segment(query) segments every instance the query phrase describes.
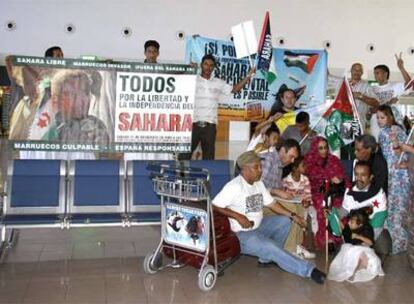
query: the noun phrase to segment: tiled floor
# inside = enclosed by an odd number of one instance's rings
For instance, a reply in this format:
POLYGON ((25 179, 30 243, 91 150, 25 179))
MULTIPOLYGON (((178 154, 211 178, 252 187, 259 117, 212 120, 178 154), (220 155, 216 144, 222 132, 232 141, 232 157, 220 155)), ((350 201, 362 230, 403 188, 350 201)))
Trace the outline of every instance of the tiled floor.
MULTIPOLYGON (((197 270, 190 267, 179 269, 165 269, 153 275, 144 274, 142 264, 144 255, 154 249, 159 239, 159 227, 153 226, 123 229, 119 228, 78 228, 70 230, 37 229, 33 230, 21 230, 18 236, 17 246, 7 250, 0 267, 0 303, 187 303, 384 303, 412 303, 414 296, 414 271, 409 267, 405 255, 394 256, 389 259, 385 268, 386 276, 367 283, 357 284, 328 282, 322 287, 308 279, 303 279, 274 268, 258 268, 254 258, 243 256, 224 272, 224 276, 219 277, 213 290, 207 293, 199 290, 197 283, 197 270)), ((316 261, 320 268, 325 266, 322 252, 316 261)))
MULTIPOLYGON (((15 247, 6 250, 0 265, 0 303, 78 303, 255 303, 414 303, 414 272, 409 266, 405 255, 394 256, 389 259, 385 268, 386 276, 367 283, 359 284, 327 282, 323 287, 307 279, 303 279, 274 268, 258 268, 254 258, 243 256, 225 271, 224 276, 219 277, 213 290, 207 293, 199 290, 197 283, 197 270, 190 267, 179 269, 165 269, 153 275, 145 274, 142 266, 144 256, 155 248, 160 238, 159 226, 128 228, 74 228, 69 230, 47 229, 19 230, 15 247)), ((239 143, 219 146, 219 155, 235 155, 245 145, 239 143)), ((12 154, 2 141, 0 151, 1 173, 6 174, 6 163, 12 154)), ((324 268, 324 257, 322 252, 315 261, 320 268, 324 268)))

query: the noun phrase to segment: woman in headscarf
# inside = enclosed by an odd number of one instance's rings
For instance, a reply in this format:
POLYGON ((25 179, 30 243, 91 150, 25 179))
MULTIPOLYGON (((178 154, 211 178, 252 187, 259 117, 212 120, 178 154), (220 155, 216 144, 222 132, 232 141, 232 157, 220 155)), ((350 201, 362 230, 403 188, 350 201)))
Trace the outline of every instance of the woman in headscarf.
MULTIPOLYGON (((318 230, 315 236, 315 244, 317 249, 321 249, 325 246, 326 238, 326 223, 324 211, 325 201, 329 193, 331 199, 331 205, 328 207, 335 207, 339 208, 342 204, 343 194, 345 187, 350 186, 348 179, 345 176, 344 170, 341 162, 337 157, 329 152, 329 148, 327 140, 325 138, 318 136, 313 139, 310 150, 305 156, 306 174, 310 180, 313 205, 317 212, 318 230)), ((341 244, 341 239, 330 234, 329 241, 335 244, 341 244)))

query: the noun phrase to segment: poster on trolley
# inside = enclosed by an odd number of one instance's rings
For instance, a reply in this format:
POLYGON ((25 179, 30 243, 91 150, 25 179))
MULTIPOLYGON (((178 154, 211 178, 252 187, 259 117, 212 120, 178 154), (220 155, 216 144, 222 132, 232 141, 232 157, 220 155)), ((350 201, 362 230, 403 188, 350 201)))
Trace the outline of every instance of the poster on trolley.
POLYGON ((10 128, 9 139, 15 150, 34 151, 136 152, 148 153, 189 152, 190 148, 193 109, 196 79, 196 69, 188 65, 176 64, 151 64, 135 62, 94 61, 64 58, 60 59, 23 56, 12 56, 11 70, 13 87, 10 108, 10 128))
POLYGON ((164 240, 171 245, 175 245, 200 252, 206 251, 208 243, 208 231, 209 227, 208 222, 207 211, 176 204, 168 203, 164 205, 165 222, 163 223, 164 229, 163 227, 164 240))

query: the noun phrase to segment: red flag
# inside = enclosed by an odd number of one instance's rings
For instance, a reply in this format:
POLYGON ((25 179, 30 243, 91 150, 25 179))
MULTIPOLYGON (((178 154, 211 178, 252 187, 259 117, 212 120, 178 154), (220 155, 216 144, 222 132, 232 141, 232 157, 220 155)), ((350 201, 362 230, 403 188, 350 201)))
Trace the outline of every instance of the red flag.
POLYGON ((335 110, 337 110, 344 114, 348 115, 353 116, 353 112, 352 105, 350 99, 348 95, 348 92, 345 80, 342 83, 335 100, 331 107, 327 110, 323 116, 325 117, 329 117, 331 113, 335 110))

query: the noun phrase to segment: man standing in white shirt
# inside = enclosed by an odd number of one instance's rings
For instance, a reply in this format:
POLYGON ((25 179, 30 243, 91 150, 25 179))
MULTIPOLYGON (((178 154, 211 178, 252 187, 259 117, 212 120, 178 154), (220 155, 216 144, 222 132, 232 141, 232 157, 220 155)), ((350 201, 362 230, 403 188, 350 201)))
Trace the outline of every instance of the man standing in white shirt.
POLYGON ((261 180, 261 159, 254 151, 248 151, 240 155, 237 160, 237 164, 241 170, 240 175, 235 178, 226 184, 213 200, 213 204, 216 210, 229 218, 232 231, 235 232, 240 241, 241 253, 258 257, 260 263, 275 263, 284 270, 302 277, 310 278, 320 285, 324 283, 326 275, 320 271, 311 263, 294 256, 283 248, 290 229, 291 221, 303 224, 305 219, 289 211, 273 199, 270 193, 261 180), (279 215, 263 217, 263 206, 265 205, 279 215))
POLYGON ((255 68, 251 69, 245 78, 233 86, 227 84, 224 80, 214 77, 213 73, 216 63, 215 56, 208 54, 202 58, 201 65, 201 74, 197 76, 197 80, 195 98, 192 132, 191 153, 195 151, 199 143, 201 142, 201 146, 203 158, 209 160, 214 159, 215 153, 216 128, 218 119, 217 116, 218 102, 232 93, 239 92, 249 81, 255 71, 255 68))

